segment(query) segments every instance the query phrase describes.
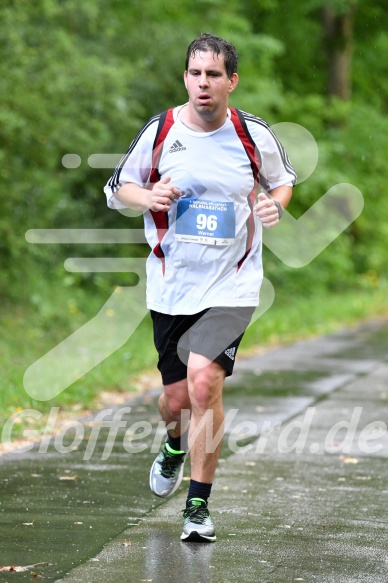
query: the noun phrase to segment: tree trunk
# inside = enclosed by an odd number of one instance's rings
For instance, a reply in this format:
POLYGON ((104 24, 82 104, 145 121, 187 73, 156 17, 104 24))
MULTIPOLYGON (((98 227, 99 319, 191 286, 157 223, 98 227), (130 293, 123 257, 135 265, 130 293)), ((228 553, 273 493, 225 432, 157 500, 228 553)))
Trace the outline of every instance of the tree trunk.
POLYGON ((334 8, 328 5, 323 6, 323 16, 324 44, 328 58, 328 83, 327 90, 329 95, 333 95, 343 100, 348 100, 351 96, 351 70, 353 47, 353 27, 355 7, 353 3, 349 3, 342 13, 336 12, 334 8))

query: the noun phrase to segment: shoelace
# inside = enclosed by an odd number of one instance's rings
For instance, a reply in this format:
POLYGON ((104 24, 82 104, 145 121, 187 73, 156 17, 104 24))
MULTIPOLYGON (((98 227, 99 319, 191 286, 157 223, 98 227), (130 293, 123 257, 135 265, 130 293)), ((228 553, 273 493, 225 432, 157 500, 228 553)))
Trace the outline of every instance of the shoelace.
POLYGON ((208 518, 209 514, 208 508, 205 506, 197 506, 193 505, 188 507, 183 510, 183 518, 189 518, 192 523, 202 524, 205 519, 208 518))
POLYGON ((162 470, 161 471, 162 476, 167 478, 171 478, 175 477, 176 472, 180 467, 184 459, 184 454, 172 454, 164 447, 163 452, 164 459, 161 463, 162 470))

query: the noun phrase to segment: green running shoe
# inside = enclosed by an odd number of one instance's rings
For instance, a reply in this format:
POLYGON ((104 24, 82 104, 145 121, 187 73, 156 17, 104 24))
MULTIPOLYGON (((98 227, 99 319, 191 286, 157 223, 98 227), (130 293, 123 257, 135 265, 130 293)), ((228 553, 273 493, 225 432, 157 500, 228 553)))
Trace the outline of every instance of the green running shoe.
POLYGON ((189 500, 189 504, 183 512, 183 531, 181 536, 181 540, 187 542, 214 542, 216 538, 214 527, 206 502, 200 498, 193 498, 189 500))
POLYGON ((151 491, 156 495, 163 498, 172 495, 180 485, 183 477, 184 462, 187 455, 185 452, 176 452, 166 442, 163 446, 161 451, 155 460, 151 468, 149 481, 151 491))

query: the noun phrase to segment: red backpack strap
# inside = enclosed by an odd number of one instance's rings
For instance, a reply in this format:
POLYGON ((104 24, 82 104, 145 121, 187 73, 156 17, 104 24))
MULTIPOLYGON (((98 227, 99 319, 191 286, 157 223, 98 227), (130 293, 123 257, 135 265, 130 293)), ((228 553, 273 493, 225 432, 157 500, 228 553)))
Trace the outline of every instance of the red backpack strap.
POLYGON ((248 129, 243 113, 239 110, 235 108, 230 108, 231 114, 231 120, 234 125, 237 134, 243 145, 251 165, 252 172, 254 180, 254 185, 252 190, 248 196, 248 204, 251 210, 251 212, 246 222, 247 230, 246 251, 244 255, 238 263, 238 270, 240 269, 244 261, 250 252, 255 231, 255 223, 253 213, 253 208, 259 185, 260 178, 259 173, 261 166, 260 154, 254 141, 248 129))
POLYGON ((243 145, 251 164, 252 171, 255 182, 258 184, 260 180, 259 173, 261 166, 261 161, 260 154, 254 141, 249 131, 242 111, 235 108, 230 108, 231 114, 231 120, 234 125, 237 134, 243 145))
MULTIPOLYGON (((154 184, 160 180, 161 176, 158 167, 163 148, 163 144, 169 131, 174 123, 173 108, 172 108, 160 114, 158 126, 153 146, 152 161, 152 166, 150 174, 149 183, 154 184)), ((168 220, 168 212, 158 212, 150 211, 154 221, 158 236, 158 242, 153 251, 158 258, 162 261, 162 266, 163 274, 165 269, 164 260, 164 253, 161 246, 162 240, 169 227, 168 220)))
POLYGON ((173 108, 171 108, 161 114, 160 115, 158 126, 153 146, 152 165, 150 176, 150 183, 157 183, 160 179, 160 174, 158 168, 163 146, 163 143, 166 138, 169 131, 174 123, 173 108))

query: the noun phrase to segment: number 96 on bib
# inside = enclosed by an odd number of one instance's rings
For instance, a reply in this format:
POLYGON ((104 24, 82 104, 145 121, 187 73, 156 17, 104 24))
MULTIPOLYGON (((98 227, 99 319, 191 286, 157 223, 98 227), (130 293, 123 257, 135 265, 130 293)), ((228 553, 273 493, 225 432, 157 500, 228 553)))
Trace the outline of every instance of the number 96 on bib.
POLYGON ((177 215, 175 229, 175 236, 177 240, 210 245, 232 245, 235 241, 235 221, 234 204, 230 202, 207 201, 200 199, 187 198, 178 201, 177 210, 177 215))

